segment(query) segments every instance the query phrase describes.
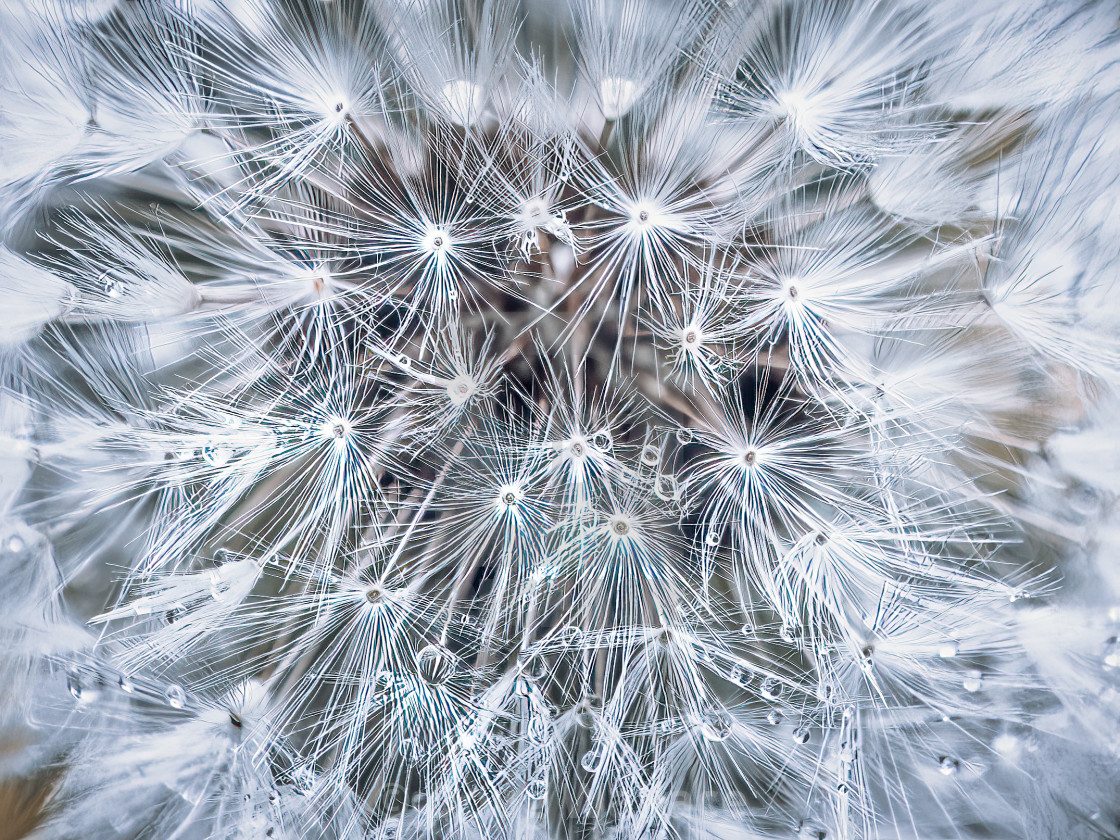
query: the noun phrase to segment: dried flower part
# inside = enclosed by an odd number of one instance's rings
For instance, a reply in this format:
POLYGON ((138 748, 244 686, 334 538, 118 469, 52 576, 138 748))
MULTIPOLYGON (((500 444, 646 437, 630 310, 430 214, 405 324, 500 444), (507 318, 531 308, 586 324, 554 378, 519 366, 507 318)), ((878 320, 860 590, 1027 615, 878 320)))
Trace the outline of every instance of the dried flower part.
POLYGON ((0 641, 0 804, 14 829, 45 840, 256 838, 752 838, 1115 837, 1119 832, 1120 606, 1117 428, 1120 421, 1118 22, 1106 3, 843 0, 37 0, 0 11, 0 641))

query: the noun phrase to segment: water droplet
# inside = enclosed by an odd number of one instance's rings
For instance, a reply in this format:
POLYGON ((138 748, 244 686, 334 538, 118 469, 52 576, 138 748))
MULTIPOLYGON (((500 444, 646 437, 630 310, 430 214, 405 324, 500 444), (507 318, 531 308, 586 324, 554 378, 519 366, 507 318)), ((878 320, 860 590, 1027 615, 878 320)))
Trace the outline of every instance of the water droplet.
POLYGON ((595 725, 596 717, 589 700, 583 700, 577 708, 574 716, 577 725, 585 729, 593 729, 595 725))
POLYGON ((675 438, 680 445, 686 445, 692 443, 695 437, 693 430, 686 427, 680 427, 675 432, 675 438))
POLYGON ((422 648, 416 655, 416 665, 419 676, 430 685, 438 685, 447 681, 454 673, 456 664, 454 655, 444 647, 436 644, 429 644, 422 648))
POLYGON ((538 710, 529 717, 527 728, 528 741, 537 746, 542 746, 550 740, 552 733, 552 725, 549 715, 542 710, 538 710))
POLYGON ((609 452, 613 447, 613 438, 608 429, 600 429, 593 434, 591 438, 591 442, 594 447, 602 452, 609 452))
POLYGON ((803 726, 800 726, 793 731, 792 736, 795 743, 799 745, 805 745, 810 739, 810 732, 808 728, 803 726))
POLYGON ((68 671, 66 682, 67 690, 75 700, 81 700, 83 695, 83 688, 81 679, 79 675, 76 671, 68 671))
POLYGON ((732 734, 733 720, 730 714, 723 708, 715 707, 706 712, 700 726, 702 737, 711 742, 723 742, 732 734))
POLYGON ((175 709, 183 709, 185 705, 186 699, 185 693, 182 687, 176 684, 171 684, 164 690, 163 695, 165 700, 169 706, 175 709))
POLYGON ((582 629, 574 625, 566 625, 557 632, 555 639, 557 644, 566 648, 578 648, 582 646, 584 635, 582 629))
POLYGON ((661 474, 656 477, 654 484, 655 495, 662 501, 667 502, 679 501, 681 495, 680 488, 674 475, 668 474, 661 474))
POLYGON ((581 759, 580 763, 583 770, 589 773, 596 773, 602 766, 604 755, 601 745, 596 744, 586 751, 581 759))
POLYGON ((130 694, 134 692, 135 686, 131 679, 126 675, 123 674, 118 677, 118 685, 121 691, 130 694))
POLYGON ((730 670, 728 674, 730 681, 744 688, 748 686, 750 681, 750 673, 740 665, 736 664, 730 670))
POLYGON ((781 724, 783 720, 783 716, 779 710, 774 709, 769 711, 767 715, 767 720, 769 724, 776 726, 781 724))
POLYGON ((6 551, 13 554, 18 554, 23 552, 26 548, 26 543, 22 537, 17 534, 12 534, 7 539, 4 544, 6 551))
POLYGON ((953 642, 943 644, 939 647, 938 654, 939 658, 955 658, 959 652, 959 648, 958 643, 953 642))
POLYGON ((717 530, 712 529, 707 532, 705 539, 706 545, 713 548, 719 546, 721 539, 721 535, 717 530))
POLYGON ((527 786, 527 794, 530 799, 541 800, 546 797, 548 790, 548 771, 545 769, 538 773, 535 777, 530 780, 527 786))
POLYGON ((301 765, 292 768, 292 789, 297 795, 304 796, 311 792, 314 787, 316 779, 314 769, 305 765, 301 765))
POLYGON ((202 456, 205 461, 210 464, 217 467, 221 467, 229 463, 232 458, 232 451, 230 447, 224 443, 214 442, 210 442, 203 446, 202 451, 202 456))
POLYGON ((640 459, 644 465, 651 466, 657 466, 660 462, 660 454, 657 448, 650 445, 645 445, 641 451, 640 459))
POLYGON ((968 671, 965 677, 962 681, 962 687, 967 691, 971 693, 979 692, 983 687, 983 673, 975 669, 968 671))
POLYGON ((948 776, 952 776, 958 772, 960 765, 959 761, 949 756, 941 756, 938 761, 939 772, 943 775, 948 776))
POLYGON ((760 684, 760 693, 763 698, 770 700, 776 700, 781 696, 783 689, 780 681, 773 677, 765 677, 760 684))
POLYGON ((103 273, 100 278, 104 292, 109 298, 118 299, 123 295, 124 289, 124 285, 122 281, 108 273, 103 273))

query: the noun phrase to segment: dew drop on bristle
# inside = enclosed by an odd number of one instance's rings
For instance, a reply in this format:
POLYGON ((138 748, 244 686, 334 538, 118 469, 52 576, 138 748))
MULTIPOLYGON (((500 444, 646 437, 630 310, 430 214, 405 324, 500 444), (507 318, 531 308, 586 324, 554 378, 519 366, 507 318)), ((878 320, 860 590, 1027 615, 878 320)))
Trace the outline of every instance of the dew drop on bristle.
POLYGON ((428 644, 419 650, 416 656, 416 666, 418 675, 429 685, 440 685, 448 681, 454 673, 456 668, 456 663, 454 655, 444 647, 436 644, 428 644))

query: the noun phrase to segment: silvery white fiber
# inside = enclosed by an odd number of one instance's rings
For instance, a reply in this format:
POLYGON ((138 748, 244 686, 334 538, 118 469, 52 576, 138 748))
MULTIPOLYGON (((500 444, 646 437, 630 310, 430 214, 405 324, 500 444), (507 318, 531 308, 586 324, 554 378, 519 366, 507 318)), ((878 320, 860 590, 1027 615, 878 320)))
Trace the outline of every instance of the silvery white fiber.
POLYGON ((760 839, 1120 838, 1120 128, 1120 16, 1114 3, 1030 0, 10 0, 0 21, 0 838, 186 840, 209 838, 681 840, 760 839))

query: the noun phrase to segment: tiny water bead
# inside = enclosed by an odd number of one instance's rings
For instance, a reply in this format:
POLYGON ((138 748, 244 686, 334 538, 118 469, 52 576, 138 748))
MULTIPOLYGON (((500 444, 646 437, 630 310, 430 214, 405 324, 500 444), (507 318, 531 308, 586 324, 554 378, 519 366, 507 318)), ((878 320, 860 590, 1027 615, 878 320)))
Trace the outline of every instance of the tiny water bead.
POLYGON ((604 750, 600 744, 595 744, 585 752, 581 758, 580 764, 583 770, 589 773, 597 773, 601 768, 604 761, 604 750))
POLYGON ((100 278, 100 281, 105 294, 109 297, 115 299, 120 298, 124 292, 124 285, 121 280, 108 273, 103 273, 100 278))
POLYGON ((729 712, 720 707, 714 707, 706 712, 701 720, 700 731, 705 740, 712 742, 724 742, 730 737, 733 727, 733 719, 729 712))
POLYGON ((808 728, 804 726, 799 726, 793 731, 792 736, 795 743, 799 745, 803 745, 809 742, 811 736, 808 728))
POLYGON ((20 554, 27 548, 27 544, 23 538, 18 534, 12 534, 3 540, 2 544, 5 551, 12 554, 20 554))
POLYGON ((761 681, 759 689, 761 696, 768 700, 776 700, 783 694, 783 687, 781 683, 777 678, 771 677, 766 677, 761 681))
POLYGON ((767 722, 771 725, 776 726, 781 724, 784 719, 782 714, 779 710, 773 709, 767 713, 767 722))
POLYGON ((529 781, 526 789, 526 793, 529 798, 535 800, 542 800, 547 796, 548 790, 548 777, 547 770, 536 776, 529 781))
POLYGON ((596 714, 593 701, 590 699, 584 699, 575 707, 574 719, 578 726, 585 729, 594 729, 596 721, 596 714))
POLYGON ((67 672, 66 681, 66 687, 71 696, 76 700, 81 700, 83 696, 83 686, 81 677, 77 671, 72 670, 67 672))
POLYGON ((455 656, 445 647, 435 644, 429 644, 420 649, 416 655, 416 664, 417 672, 421 679, 430 685, 441 685, 451 678, 456 668, 455 656))
POLYGON ((737 664, 732 666, 728 673, 729 680, 739 686, 745 688, 749 685, 751 676, 749 671, 737 664))
POLYGON ((659 474, 654 481, 654 490, 655 494, 661 501, 668 502, 673 502, 680 501, 681 497, 681 489, 674 475, 666 474, 659 474))
POLYGON ((685 427, 679 427, 675 432, 675 437, 678 443, 683 446, 692 443, 695 438, 695 434, 692 429, 685 427))
POLYGON ((983 674, 980 670, 974 669, 970 669, 962 680, 962 686, 967 692, 974 693, 981 691, 984 686, 984 681, 983 674))
POLYGON ((530 716, 527 725, 527 736, 530 743, 537 746, 542 746, 548 743, 551 739, 553 730, 551 718, 548 714, 542 711, 538 711, 530 716))
POLYGON ((212 441, 205 444, 202 448, 201 453, 204 460, 209 464, 216 467, 222 467, 228 464, 231 460, 233 456, 233 450, 229 445, 223 442, 212 441))
POLYGON ((960 770, 960 762, 956 759, 950 756, 943 756, 938 759, 938 767, 939 771, 942 775, 949 776, 955 775, 960 770))
POLYGON ((657 466, 661 459, 659 451, 655 446, 647 445, 642 448, 640 458, 643 464, 650 466, 657 466))
POLYGON ((591 438, 591 442, 594 447, 601 452, 610 452, 613 447, 613 437, 607 429, 600 429, 593 434, 591 438))
POLYGON ((172 708, 177 709, 184 709, 186 702, 186 695, 184 689, 180 686, 176 684, 171 684, 165 688, 163 694, 165 702, 172 708))

